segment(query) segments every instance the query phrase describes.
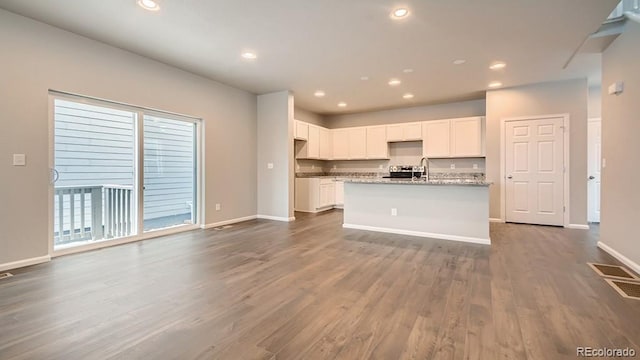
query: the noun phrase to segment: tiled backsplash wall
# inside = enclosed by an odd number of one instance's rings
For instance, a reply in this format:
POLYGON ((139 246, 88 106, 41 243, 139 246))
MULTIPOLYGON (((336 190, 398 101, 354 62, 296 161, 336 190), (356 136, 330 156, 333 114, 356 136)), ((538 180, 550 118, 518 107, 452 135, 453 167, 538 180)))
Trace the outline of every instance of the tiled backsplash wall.
MULTIPOLYGON (((419 157, 417 161, 409 162, 398 162, 393 159, 389 160, 375 160, 329 161, 307 160, 296 160, 296 173, 330 173, 353 172, 388 172, 389 165, 417 165, 420 159, 419 157)), ((430 159, 429 163, 431 172, 449 172, 472 173, 485 173, 485 158, 457 158, 453 159, 430 159), (455 165, 455 169, 451 169, 451 164, 455 165), (478 169, 474 169, 474 165, 477 165, 478 169)))

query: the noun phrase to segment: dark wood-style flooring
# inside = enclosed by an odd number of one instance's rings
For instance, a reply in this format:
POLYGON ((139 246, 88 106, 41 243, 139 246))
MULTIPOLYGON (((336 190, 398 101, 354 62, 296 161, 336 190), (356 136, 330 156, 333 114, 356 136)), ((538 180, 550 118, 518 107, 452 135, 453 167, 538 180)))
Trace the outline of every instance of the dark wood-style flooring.
POLYGON ((640 302, 622 298, 584 263, 591 262, 616 263, 611 257, 596 248, 597 232, 525 225, 491 224, 492 247, 486 246, 342 229, 340 210, 317 215, 297 214, 298 220, 290 224, 263 220, 249 221, 224 230, 202 230, 55 259, 49 263, 13 271, 16 276, 0 281, 0 359, 381 359, 575 359, 577 346, 617 348, 631 347, 640 353, 640 302))

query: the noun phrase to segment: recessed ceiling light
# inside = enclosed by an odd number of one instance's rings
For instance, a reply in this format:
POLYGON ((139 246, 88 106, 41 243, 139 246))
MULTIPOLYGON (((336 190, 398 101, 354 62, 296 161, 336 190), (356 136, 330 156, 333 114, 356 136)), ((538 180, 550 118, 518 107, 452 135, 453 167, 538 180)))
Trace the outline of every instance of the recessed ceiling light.
POLYGON ((363 76, 360 78, 362 81, 366 81, 369 80, 369 77, 367 76, 363 76))
POLYGON ((404 18, 409 15, 409 10, 405 8, 397 8, 391 13, 391 17, 395 19, 400 19, 404 18))
POLYGON ((461 65, 467 62, 465 61, 467 60, 461 59, 456 59, 458 60, 454 60, 453 63, 455 65, 461 65))
POLYGON ((347 105, 347 103, 345 102, 340 102, 336 105, 338 105, 338 107, 346 107, 347 105))
POLYGON ((319 90, 314 93, 314 96, 319 97, 323 97, 325 96, 325 92, 321 90, 319 90))
POLYGON ((404 69, 403 72, 406 73, 412 73, 414 70, 410 68, 406 68, 408 69, 404 69))
POLYGON ((414 95, 410 93, 407 93, 403 95, 403 98, 406 99, 410 99, 414 98, 414 95))
POLYGON ((496 62, 489 66, 489 68, 492 70, 497 70, 502 69, 506 67, 506 63, 502 62, 496 62))
POLYGON ((147 10, 153 11, 157 11, 161 8, 160 7, 156 1, 152 0, 139 0, 137 1, 138 5, 147 10))
POLYGON ((490 83, 489 82, 488 87, 493 88, 501 87, 502 85, 502 83, 498 81, 494 81, 490 83))
POLYGON ((398 79, 392 79, 387 83, 391 86, 396 86, 401 84, 401 81, 398 79))
POLYGON ((257 54, 253 52, 249 51, 246 51, 241 54, 242 58, 249 60, 253 60, 257 58, 257 54))

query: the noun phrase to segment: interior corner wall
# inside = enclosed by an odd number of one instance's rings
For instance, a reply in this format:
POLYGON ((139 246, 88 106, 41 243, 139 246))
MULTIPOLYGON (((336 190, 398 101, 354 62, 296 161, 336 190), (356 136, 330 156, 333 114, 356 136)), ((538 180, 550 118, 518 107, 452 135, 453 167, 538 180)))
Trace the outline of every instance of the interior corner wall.
POLYGON ((296 106, 294 109, 294 119, 308 123, 323 127, 326 127, 326 122, 323 116, 318 114, 301 108, 296 106))
POLYGON ((640 23, 628 19, 624 32, 607 48, 603 55, 602 134, 602 153, 603 161, 601 191, 601 216, 600 241, 635 263, 635 270, 639 272, 640 256, 640 239, 637 235, 640 216, 640 188, 638 182, 640 175, 640 110, 638 103, 640 96, 640 23), (624 81, 624 91, 619 95, 608 95, 607 88, 617 81, 624 81))
POLYGON ((485 116, 485 99, 481 100, 474 100, 432 105, 414 106, 395 109, 383 110, 338 115, 326 116, 325 121, 328 128, 338 128, 366 126, 434 120, 478 116, 485 116))
POLYGON ((488 91, 486 98, 486 154, 487 180, 494 183, 490 188, 490 218, 502 218, 501 210, 503 181, 500 177, 501 119, 516 117, 569 113, 570 119, 570 220, 570 224, 587 225, 587 117, 588 99, 586 79, 564 81, 537 84, 511 88, 488 91))
POLYGON ((49 252, 48 233, 49 212, 48 205, 49 172, 48 95, 50 89, 72 93, 202 118, 204 133, 204 166, 205 224, 256 215, 256 96, 251 94, 143 57, 0 9, 0 42, 2 49, 0 60, 0 121, 2 125, 0 138, 0 265, 46 256, 49 252), (27 167, 13 167, 11 161, 13 153, 26 154, 27 167), (241 177, 235 170, 239 165, 243 167, 241 177), (215 211, 215 203, 221 203, 221 211, 215 211))
POLYGON ((289 91, 282 91, 258 96, 257 105, 257 188, 258 198, 257 207, 259 216, 273 217, 283 220, 293 217, 293 184, 294 180, 293 139, 293 97, 289 91))

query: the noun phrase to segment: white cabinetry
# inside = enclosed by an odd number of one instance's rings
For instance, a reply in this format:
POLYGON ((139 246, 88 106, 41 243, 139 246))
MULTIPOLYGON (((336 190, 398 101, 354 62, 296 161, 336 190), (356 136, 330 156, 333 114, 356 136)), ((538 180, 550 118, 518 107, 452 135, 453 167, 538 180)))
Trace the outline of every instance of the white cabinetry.
POLYGON ((388 142, 413 141, 422 140, 423 137, 422 132, 422 122, 414 122, 412 123, 403 123, 390 125, 386 125, 387 139, 388 142))
POLYGON ((366 128, 366 154, 368 159, 386 159, 390 156, 388 155, 389 147, 386 138, 386 126, 372 126, 366 128))
POLYGON ((308 136, 309 124, 306 123, 295 119, 294 124, 294 138, 298 140, 308 140, 308 136))
POLYGON ((348 137, 349 159, 367 159, 367 133, 366 128, 362 127, 357 128, 348 128, 348 137))
POLYGON ((332 147, 331 130, 321 127, 296 121, 296 140, 304 140, 302 141, 297 141, 295 145, 296 149, 296 159, 314 159, 327 160, 331 159, 333 150, 332 147))
POLYGON ((295 196, 294 207, 296 211, 309 212, 316 212, 326 210, 332 208, 336 203, 336 185, 333 178, 296 178, 295 183, 295 196))
POLYGON ((484 156, 483 117, 470 117, 466 118, 431 121, 425 121, 423 124, 423 155, 430 158, 482 157, 484 156))
POLYGON ((340 160, 345 160, 349 158, 349 135, 347 129, 338 129, 333 131, 332 135, 333 139, 333 159, 340 160))
POLYGON ((317 126, 309 125, 308 135, 307 148, 307 154, 306 158, 315 159, 319 158, 320 152, 320 130, 317 126))
POLYGON ((331 131, 325 128, 319 128, 319 137, 320 141, 319 146, 319 158, 322 159, 327 160, 332 158, 332 152, 333 154, 331 131))
POLYGON ((456 157, 466 157, 483 156, 482 131, 482 117, 475 117, 471 118, 451 119, 451 156, 456 157))
POLYGON ((429 158, 448 157, 450 156, 450 120, 439 120, 437 121, 427 121, 423 123, 423 155, 429 158))

